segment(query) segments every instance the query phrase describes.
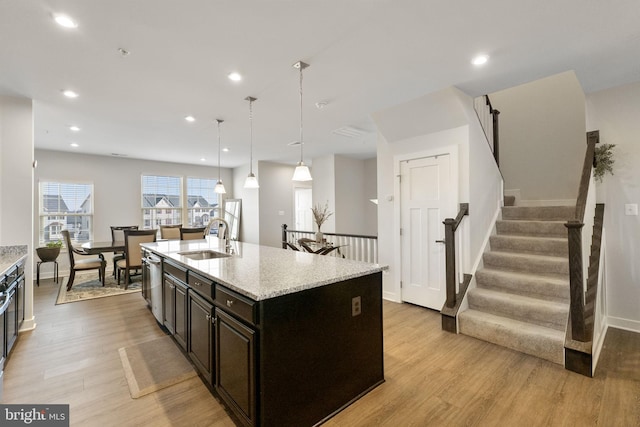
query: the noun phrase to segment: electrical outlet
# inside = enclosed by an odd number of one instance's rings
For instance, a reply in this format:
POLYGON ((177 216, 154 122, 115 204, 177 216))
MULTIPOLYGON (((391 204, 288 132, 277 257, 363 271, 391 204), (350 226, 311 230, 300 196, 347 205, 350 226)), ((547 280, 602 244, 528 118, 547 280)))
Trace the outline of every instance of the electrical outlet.
POLYGON ((625 215, 630 216, 637 216, 638 214, 638 205, 636 204, 625 204, 625 215))
POLYGON ((279 216, 283 216, 285 215, 285 211, 281 210, 279 212, 278 210, 278 214, 279 216))
POLYGON ((362 307, 361 306, 361 298, 362 297, 358 296, 352 298, 352 318, 361 314, 362 307))

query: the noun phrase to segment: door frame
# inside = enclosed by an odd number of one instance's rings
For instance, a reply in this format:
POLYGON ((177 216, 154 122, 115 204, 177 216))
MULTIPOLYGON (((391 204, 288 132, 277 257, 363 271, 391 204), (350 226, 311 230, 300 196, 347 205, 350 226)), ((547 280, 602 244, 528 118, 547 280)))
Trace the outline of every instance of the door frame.
MULTIPOLYGON (((400 162, 420 158, 433 157, 443 155, 450 155, 450 161, 451 185, 453 187, 452 204, 457 207, 459 204, 459 196, 460 192, 459 183, 459 145, 453 144, 426 150, 403 154, 394 155, 394 197, 393 230, 394 234, 393 247, 396 248, 394 256, 394 264, 397 268, 396 283, 394 284, 397 302, 403 302, 402 295, 401 283, 403 279, 402 274, 402 247, 400 231, 401 225, 401 205, 400 162)), ((456 213, 454 211, 454 218, 456 213)))

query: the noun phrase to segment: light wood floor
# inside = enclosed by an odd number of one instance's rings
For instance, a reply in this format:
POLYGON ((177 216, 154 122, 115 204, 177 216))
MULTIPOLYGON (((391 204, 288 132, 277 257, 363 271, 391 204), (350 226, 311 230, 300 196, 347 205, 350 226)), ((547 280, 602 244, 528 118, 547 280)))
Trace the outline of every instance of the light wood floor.
MULTIPOLYGON (((328 421, 326 426, 549 426, 640 426, 640 335, 610 328, 595 379, 591 379, 566 371, 560 366, 464 336, 441 332, 439 314, 416 306, 384 302, 385 353, 385 374, 386 382, 328 421)), ((35 295, 36 330, 22 333, 5 370, 4 403, 69 403, 73 426, 234 426, 224 409, 197 378, 182 383, 137 399, 131 399, 118 354, 118 348, 164 335, 139 294, 126 295, 54 306, 58 287, 49 280, 43 280, 35 295)))

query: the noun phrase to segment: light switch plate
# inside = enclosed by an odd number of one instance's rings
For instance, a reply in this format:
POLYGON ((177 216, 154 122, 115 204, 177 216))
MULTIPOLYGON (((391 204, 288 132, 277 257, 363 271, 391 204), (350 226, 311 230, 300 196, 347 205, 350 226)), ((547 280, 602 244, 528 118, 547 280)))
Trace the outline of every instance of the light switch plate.
POLYGON ((285 211, 280 210, 279 212, 278 210, 278 214, 279 216, 283 216, 285 215, 285 211))
POLYGON ((637 216, 638 214, 638 204, 625 204, 625 215, 630 216, 637 216))

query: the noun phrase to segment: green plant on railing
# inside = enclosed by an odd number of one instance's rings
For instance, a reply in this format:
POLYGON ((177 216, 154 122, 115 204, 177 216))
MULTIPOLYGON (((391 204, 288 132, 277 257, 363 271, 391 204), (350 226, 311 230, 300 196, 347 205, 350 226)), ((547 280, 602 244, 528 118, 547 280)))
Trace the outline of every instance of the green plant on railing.
POLYGON ((596 180, 601 183, 605 174, 609 173, 613 176, 613 166, 615 161, 613 157, 613 149, 615 146, 615 144, 600 144, 595 149, 595 159, 594 176, 596 180))

